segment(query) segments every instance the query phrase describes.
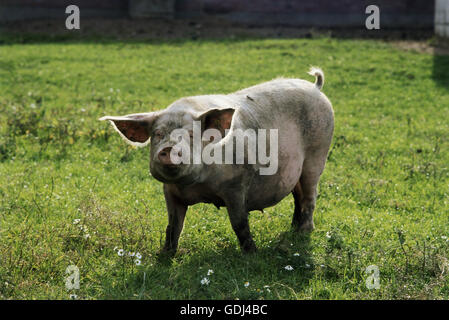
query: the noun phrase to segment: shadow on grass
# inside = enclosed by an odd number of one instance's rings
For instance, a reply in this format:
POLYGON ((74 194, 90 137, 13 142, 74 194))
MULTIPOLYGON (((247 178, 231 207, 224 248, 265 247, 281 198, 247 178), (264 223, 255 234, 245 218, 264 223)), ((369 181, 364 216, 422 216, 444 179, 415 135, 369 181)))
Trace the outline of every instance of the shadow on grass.
POLYGON ((226 247, 213 251, 191 252, 181 247, 176 255, 171 258, 166 255, 157 258, 155 263, 144 270, 126 274, 126 281, 117 281, 106 275, 100 281, 104 294, 99 299, 194 299, 217 299, 232 300, 237 298, 246 300, 259 299, 278 299, 282 297, 289 296, 295 299, 297 294, 309 289, 309 280, 315 275, 315 267, 312 255, 313 248, 311 244, 310 234, 303 234, 290 231, 282 233, 272 241, 270 246, 260 247, 256 253, 245 255, 231 243, 226 247), (206 277, 211 280, 209 285, 202 285, 201 280, 206 277), (284 269, 288 265, 292 266, 293 270, 284 269), (208 274, 209 269, 213 270, 213 274, 208 274), (301 254, 295 257, 295 251, 301 254), (146 281, 142 279, 145 272, 146 281), (249 282, 248 288, 243 284, 249 282))
POLYGON ((439 55, 435 54, 433 58, 433 69, 432 76, 434 80, 437 84, 438 85, 448 90, 449 90, 449 55, 439 55))

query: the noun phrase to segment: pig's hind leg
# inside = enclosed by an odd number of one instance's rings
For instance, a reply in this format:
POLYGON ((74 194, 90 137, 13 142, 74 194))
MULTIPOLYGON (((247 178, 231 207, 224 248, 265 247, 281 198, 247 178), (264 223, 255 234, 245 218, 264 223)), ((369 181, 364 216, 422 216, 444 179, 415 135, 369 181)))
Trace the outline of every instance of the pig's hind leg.
POLYGON ((249 226, 248 217, 249 212, 248 211, 245 204, 246 203, 245 199, 244 192, 237 192, 226 198, 225 201, 228 213, 232 227, 239 241, 241 249, 243 253, 251 253, 256 251, 257 249, 251 235, 249 226))
POLYGON ((301 210, 301 205, 302 191, 301 186, 299 180, 298 182, 295 186, 292 192, 294 199, 294 205, 295 205, 293 218, 292 223, 293 229, 294 227, 296 231, 299 227, 302 223, 302 218, 301 220, 302 215, 301 210))
POLYGON ((292 223, 292 225, 296 231, 304 231, 309 232, 314 229, 313 214, 315 207, 317 192, 317 186, 322 172, 324 168, 325 158, 318 161, 305 159, 302 169, 302 172, 299 180, 292 191, 294 198, 295 208, 292 223))

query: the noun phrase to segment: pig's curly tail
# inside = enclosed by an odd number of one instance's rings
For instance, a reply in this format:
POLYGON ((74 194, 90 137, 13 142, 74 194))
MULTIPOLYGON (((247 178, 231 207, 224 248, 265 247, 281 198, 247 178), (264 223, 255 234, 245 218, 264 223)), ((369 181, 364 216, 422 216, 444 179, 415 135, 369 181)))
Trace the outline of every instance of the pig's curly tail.
POLYGON ((311 67, 310 71, 308 73, 311 75, 316 77, 316 79, 315 84, 318 89, 321 90, 324 84, 324 74, 322 70, 320 68, 316 67, 311 67))

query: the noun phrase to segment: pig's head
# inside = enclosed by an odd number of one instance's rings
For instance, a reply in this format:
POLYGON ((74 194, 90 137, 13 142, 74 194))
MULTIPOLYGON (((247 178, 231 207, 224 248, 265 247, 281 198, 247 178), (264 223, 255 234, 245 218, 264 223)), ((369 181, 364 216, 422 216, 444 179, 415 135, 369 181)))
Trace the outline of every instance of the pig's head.
POLYGON ((109 120, 113 126, 126 142, 135 146, 142 147, 150 143, 150 173, 158 180, 165 183, 183 184, 187 185, 193 183, 199 179, 204 165, 202 161, 194 163, 193 158, 194 149, 192 143, 200 143, 201 147, 208 142, 201 141, 202 131, 212 128, 224 133, 230 126, 234 109, 211 108, 205 111, 193 111, 186 106, 176 107, 154 112, 133 114, 122 116, 105 116, 99 120, 109 120), (193 139, 195 121, 201 124, 200 141, 193 139), (184 149, 179 148, 182 139, 184 149))

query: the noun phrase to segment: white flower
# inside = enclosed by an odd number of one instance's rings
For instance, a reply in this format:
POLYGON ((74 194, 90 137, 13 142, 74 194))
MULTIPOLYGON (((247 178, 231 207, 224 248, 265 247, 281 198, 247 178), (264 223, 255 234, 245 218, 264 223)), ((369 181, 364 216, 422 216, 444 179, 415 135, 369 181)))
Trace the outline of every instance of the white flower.
POLYGON ((119 256, 123 256, 124 254, 124 250, 123 249, 119 249, 117 252, 117 253, 119 256))
POLYGON ((86 234, 82 237, 84 237, 84 239, 86 239, 90 238, 90 234, 86 233, 88 234, 86 234))
POLYGON ((206 277, 204 277, 201 281, 201 285, 208 285, 210 282, 210 280, 206 277))
POLYGON ((306 263, 305 266, 307 268, 311 267, 310 266, 310 265, 306 263))
POLYGON ((300 254, 298 253, 294 253, 293 256, 300 256, 300 254))
POLYGON ((215 272, 211 269, 209 269, 207 273, 208 277, 209 276, 215 272))
POLYGON ((140 259, 137 259, 136 258, 135 263, 138 267, 141 263, 141 260, 140 259))
POLYGON ((247 280, 244 284, 245 287, 248 287, 250 284, 247 280))
POLYGON ((294 268, 290 265, 288 265, 284 267, 285 270, 292 271, 293 269, 294 268))
POLYGON ((137 259, 141 259, 142 257, 142 256, 138 251, 135 255, 137 259))
POLYGON ((73 222, 73 224, 78 224, 80 221, 80 219, 74 219, 73 222))
POLYGON ((128 252, 128 255, 132 257, 133 256, 135 256, 135 253, 133 252, 128 252))
POLYGON ((331 235, 329 231, 326 233, 326 236, 329 240, 331 237, 331 235))
POLYGON ((70 297, 70 299, 77 299, 77 295, 75 294, 71 294, 70 297))

